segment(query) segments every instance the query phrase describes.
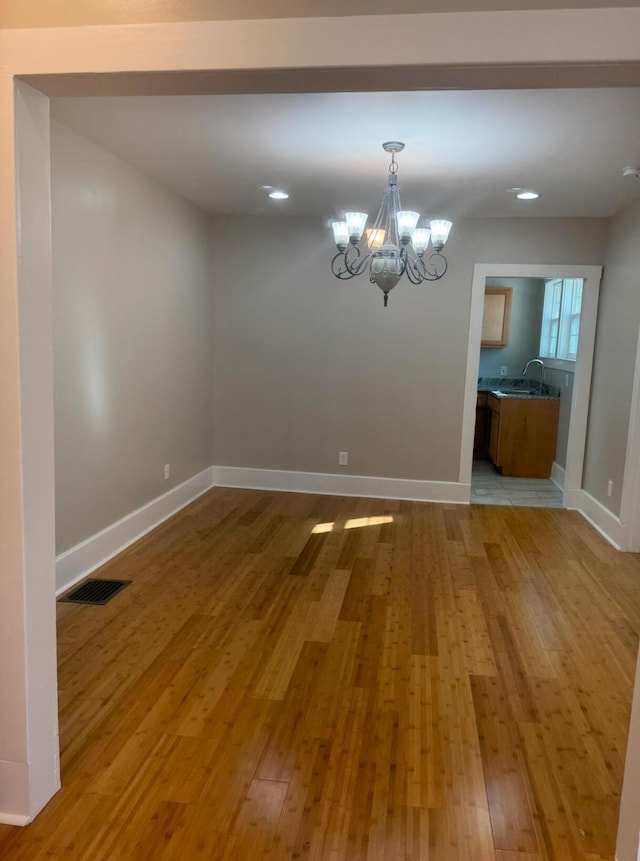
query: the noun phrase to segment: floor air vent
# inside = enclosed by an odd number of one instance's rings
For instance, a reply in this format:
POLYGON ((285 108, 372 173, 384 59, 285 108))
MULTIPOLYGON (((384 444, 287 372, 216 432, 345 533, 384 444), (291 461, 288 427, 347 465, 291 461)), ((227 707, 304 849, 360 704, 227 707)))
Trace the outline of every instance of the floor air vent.
POLYGON ((77 588, 58 600, 61 602, 78 603, 100 605, 104 605, 132 581, 120 580, 88 579, 77 588))

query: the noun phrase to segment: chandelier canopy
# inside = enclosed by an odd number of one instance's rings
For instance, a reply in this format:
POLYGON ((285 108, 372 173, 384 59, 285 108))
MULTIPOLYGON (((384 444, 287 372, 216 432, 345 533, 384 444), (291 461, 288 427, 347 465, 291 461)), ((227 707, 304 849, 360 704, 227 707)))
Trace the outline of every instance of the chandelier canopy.
POLYGON ((447 261, 441 252, 447 240, 452 225, 450 221, 438 219, 430 221, 429 228, 417 227, 420 217, 419 213, 402 209, 397 181, 397 165, 394 155, 404 149, 404 143, 396 141, 382 143, 384 151, 391 153, 388 181, 378 213, 371 227, 366 229, 368 214, 360 212, 346 212, 344 221, 332 221, 333 234, 338 251, 331 263, 332 272, 339 279, 346 280, 362 274, 368 270, 371 283, 377 284, 384 293, 384 307, 388 302, 388 294, 405 273, 412 284, 439 280, 447 271, 447 261))

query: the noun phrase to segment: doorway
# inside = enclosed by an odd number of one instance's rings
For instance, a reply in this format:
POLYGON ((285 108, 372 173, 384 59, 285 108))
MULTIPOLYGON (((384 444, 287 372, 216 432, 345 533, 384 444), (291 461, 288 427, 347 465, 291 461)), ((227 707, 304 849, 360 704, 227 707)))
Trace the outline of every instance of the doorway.
MULTIPOLYGON (((560 504, 558 496, 552 492, 557 485, 561 488, 561 505, 568 508, 577 508, 581 488, 594 346, 597 309, 602 268, 595 266, 567 266, 539 264, 477 264, 474 268, 470 316, 461 455, 460 481, 468 486, 471 500, 473 473, 473 456, 480 371, 480 357, 485 288, 487 284, 502 279, 538 279, 545 282, 554 279, 583 279, 583 289, 580 327, 572 389, 567 405, 569 412, 565 466, 564 471, 556 469, 553 482, 540 488, 541 493, 549 492, 549 499, 560 504)), ((484 478, 492 474, 476 469, 475 485, 484 478)), ((516 504, 526 505, 526 496, 516 504)), ((532 485, 531 492, 539 492, 532 485)), ((514 490, 514 496, 523 495, 514 490)), ((496 491, 503 479, 499 484, 496 479, 496 491)), ((504 504, 515 504, 507 500, 504 504)), ((526 494, 529 490, 520 488, 526 494)))
POLYGON ((471 492, 471 503, 481 504, 561 508, 573 378, 581 308, 582 280, 503 278, 492 277, 486 280, 479 368, 471 492))

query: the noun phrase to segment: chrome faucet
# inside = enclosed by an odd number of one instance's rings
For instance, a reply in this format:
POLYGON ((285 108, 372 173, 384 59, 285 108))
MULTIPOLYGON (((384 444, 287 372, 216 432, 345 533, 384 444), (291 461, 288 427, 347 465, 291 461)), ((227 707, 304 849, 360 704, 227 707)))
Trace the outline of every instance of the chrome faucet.
POLYGON ((520 374, 525 377, 529 368, 533 364, 539 364, 541 368, 541 373, 539 385, 539 392, 541 395, 544 383, 544 375, 545 369, 544 362, 539 358, 535 358, 528 361, 520 374))

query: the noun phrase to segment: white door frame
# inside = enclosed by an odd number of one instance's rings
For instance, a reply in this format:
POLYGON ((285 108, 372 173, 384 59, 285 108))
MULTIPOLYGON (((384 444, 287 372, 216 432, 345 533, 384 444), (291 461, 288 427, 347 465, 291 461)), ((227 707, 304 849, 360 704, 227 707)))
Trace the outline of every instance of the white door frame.
POLYGON ((460 465, 460 482, 470 486, 472 465, 482 321, 485 284, 488 277, 512 278, 583 278, 584 282, 579 339, 571 406, 563 502, 567 508, 578 508, 582 481, 597 314, 602 267, 584 265, 517 264, 476 264, 474 268, 470 314, 460 465))

